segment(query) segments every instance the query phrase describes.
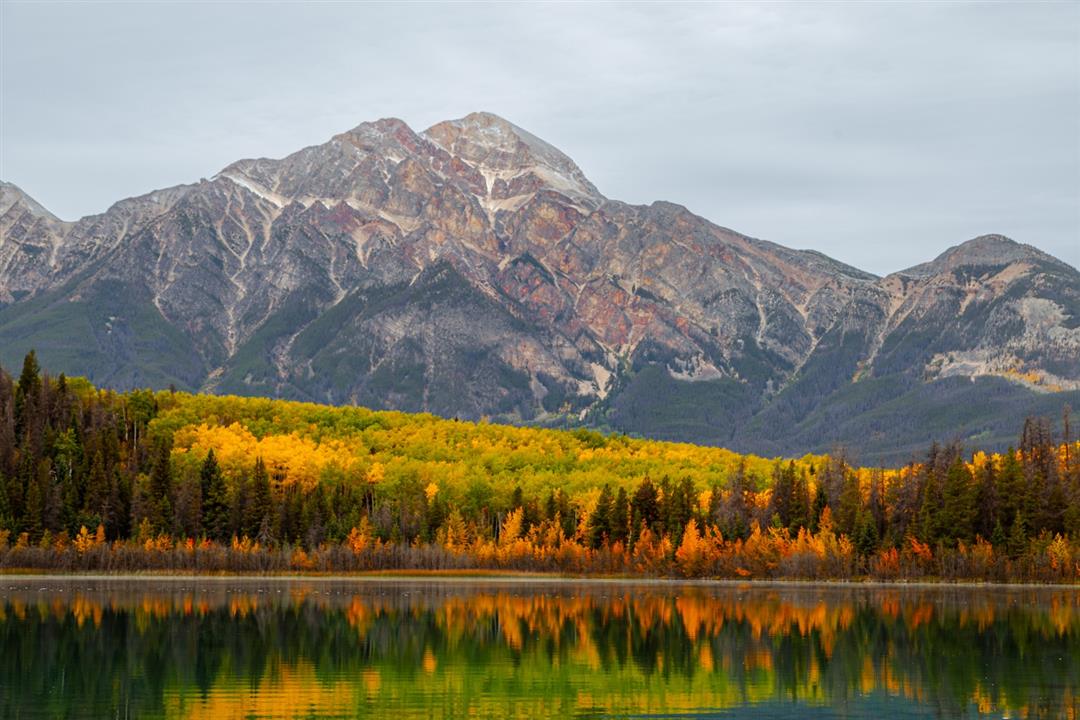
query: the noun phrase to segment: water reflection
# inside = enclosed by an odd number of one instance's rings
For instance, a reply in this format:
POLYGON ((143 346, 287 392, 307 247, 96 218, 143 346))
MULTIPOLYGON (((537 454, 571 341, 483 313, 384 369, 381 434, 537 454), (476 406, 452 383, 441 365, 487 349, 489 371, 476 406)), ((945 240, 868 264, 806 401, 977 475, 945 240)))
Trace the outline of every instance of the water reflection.
POLYGON ((280 581, 33 581, 0 577, 0 714, 4 717, 458 717, 630 716, 803 717, 1077 717, 1080 682, 1080 594, 1073 590, 727 588, 573 584, 280 581))

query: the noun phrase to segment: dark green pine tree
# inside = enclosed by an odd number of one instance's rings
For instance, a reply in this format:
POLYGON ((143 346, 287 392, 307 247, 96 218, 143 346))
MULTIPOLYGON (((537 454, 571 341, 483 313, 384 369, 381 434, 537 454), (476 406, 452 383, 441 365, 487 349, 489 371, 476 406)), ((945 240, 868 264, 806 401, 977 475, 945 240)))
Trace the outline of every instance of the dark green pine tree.
POLYGON ((692 481, 688 476, 672 485, 663 503, 666 519, 666 530, 671 538, 681 538, 685 528, 689 521, 695 514, 695 510, 697 506, 696 497, 692 481))
POLYGON ((27 429, 31 426, 34 415, 38 410, 36 406, 41 390, 40 368, 37 361, 35 351, 31 350, 24 358, 23 365, 15 395, 14 410, 16 437, 22 438, 27 429))
POLYGON ((856 474, 845 469, 841 482, 841 490, 838 500, 835 516, 837 528, 841 533, 851 536, 855 534, 857 519, 863 507, 861 491, 858 478, 856 474))
POLYGON ((826 490, 820 481, 818 481, 816 487, 810 513, 810 530, 815 533, 818 531, 822 514, 828 505, 828 498, 826 490))
POLYGON ((991 538, 1000 523, 999 510, 998 489, 994 462, 986 462, 984 466, 978 470, 975 482, 975 501, 976 511, 974 525, 975 534, 987 539, 991 538))
POLYGON ((561 521, 562 530, 564 535, 568 537, 573 536, 577 528, 577 518, 574 510, 570 503, 569 496, 561 489, 556 492, 556 512, 561 521))
POLYGON ((745 458, 740 463, 730 483, 730 489, 721 505, 720 516, 716 518, 716 522, 725 537, 731 539, 744 539, 750 535, 752 516, 752 508, 750 502, 751 494, 755 489, 755 483, 751 475, 747 472, 745 458))
POLYGON ((1008 536, 1000 519, 995 521, 995 525, 991 532, 990 541, 994 548, 999 551, 1005 551, 1007 548, 1008 536))
POLYGON ((264 518, 271 521, 272 501, 269 477, 264 463, 261 457, 256 460, 250 486, 250 497, 245 507, 244 528, 244 533, 253 538, 257 538, 262 530, 264 518))
POLYGON ((425 509, 425 524, 423 538, 426 542, 434 542, 436 538, 438 530, 445 520, 449 512, 446 501, 437 493, 434 498, 427 502, 425 509))
POLYGON ((630 507, 629 498, 625 488, 620 487, 616 494, 612 505, 610 517, 611 533, 610 535, 612 542, 621 542, 625 547, 629 540, 630 526, 630 507))
POLYGON ((942 525, 942 504, 943 500, 941 482, 935 465, 928 463, 924 469, 920 507, 918 519, 918 536, 925 543, 934 544, 943 536, 942 525))
POLYGON ((171 459, 171 439, 159 438, 154 443, 152 464, 149 480, 147 517, 153 530, 157 533, 172 533, 172 504, 170 498, 172 491, 173 479, 171 459))
POLYGON ((558 511, 556 501, 555 490, 550 490, 547 499, 545 502, 544 517, 547 520, 552 520, 555 518, 558 511))
POLYGON ((600 548, 611 534, 612 493, 609 485, 605 484, 602 489, 595 508, 589 518, 588 527, 589 542, 593 548, 600 548))
POLYGON ((645 527, 654 528, 660 517, 660 510, 657 490, 649 478, 645 477, 636 490, 631 500, 632 528, 634 539, 645 527))
POLYGON ((786 466, 776 461, 773 467, 773 482, 771 498, 771 512, 776 517, 780 527, 791 527, 796 503, 796 473, 793 462, 789 462, 786 466))
POLYGON ((1065 516, 1068 506, 1068 498, 1065 486, 1055 468, 1043 484, 1042 495, 1038 500, 1038 505, 1041 511, 1038 516, 1038 526, 1040 530, 1045 530, 1054 534, 1065 532, 1065 516))
POLYGON ((303 539, 304 529, 303 525, 304 505, 304 499, 300 487, 296 484, 283 488, 282 499, 279 506, 277 536, 282 542, 297 543, 303 539))
POLYGON ((877 524, 871 512, 864 508, 859 511, 855 525, 854 546, 861 556, 871 556, 877 549, 880 541, 877 524))
POLYGON ((326 527, 330 512, 328 501, 323 484, 318 484, 311 492, 306 494, 303 511, 304 542, 309 549, 313 549, 326 540, 326 527))
POLYGON ((203 488, 203 511, 202 526, 203 532, 208 538, 220 542, 227 542, 231 537, 230 512, 227 489, 223 474, 211 449, 200 469, 200 482, 203 488))
POLYGON ((805 469, 796 475, 793 496, 792 514, 788 527, 794 532, 804 527, 809 528, 811 524, 811 500, 809 492, 809 482, 805 469))
POLYGON ((1009 556, 1014 559, 1019 558, 1026 551, 1028 543, 1026 524, 1021 512, 1017 509, 1006 544, 1006 549, 1009 556))
POLYGON ((103 453, 99 450, 95 452, 87 479, 85 497, 82 516, 88 519, 96 517, 100 523, 106 523, 108 519, 108 510, 110 495, 110 481, 105 466, 103 453))
POLYGON ((1011 446, 1004 455, 1000 470, 997 474, 996 480, 997 516, 996 520, 1000 521, 1003 527, 1010 527, 1018 511, 1023 509, 1026 492, 1023 468, 1016 456, 1015 450, 1011 446))
POLYGON ((250 494, 251 480, 246 472, 242 472, 235 480, 230 496, 230 535, 241 536, 246 534, 248 509, 250 502, 250 494))
POLYGON ((958 455, 947 471, 942 494, 940 520, 940 534, 951 545, 955 545, 956 541, 970 542, 973 538, 973 532, 976 509, 975 495, 971 473, 958 455))
POLYGON ((23 530, 28 533, 31 542, 35 542, 41 538, 44 528, 43 518, 44 512, 45 492, 41 485, 41 472, 32 473, 28 482, 25 500, 25 511, 22 526, 23 530))

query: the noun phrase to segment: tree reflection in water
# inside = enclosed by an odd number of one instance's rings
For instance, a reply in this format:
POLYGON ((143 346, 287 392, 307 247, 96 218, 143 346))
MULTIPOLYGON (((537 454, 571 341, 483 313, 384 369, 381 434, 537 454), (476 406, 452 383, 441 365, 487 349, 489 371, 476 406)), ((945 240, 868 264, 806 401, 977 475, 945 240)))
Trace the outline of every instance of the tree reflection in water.
POLYGON ((716 714, 737 708, 741 717, 882 717, 901 709, 912 717, 1076 717, 1080 684, 1080 594, 1074 590, 924 589, 699 586, 304 580, 42 581, 0 579, 0 714, 4 717, 230 717, 479 716, 506 717, 716 714))

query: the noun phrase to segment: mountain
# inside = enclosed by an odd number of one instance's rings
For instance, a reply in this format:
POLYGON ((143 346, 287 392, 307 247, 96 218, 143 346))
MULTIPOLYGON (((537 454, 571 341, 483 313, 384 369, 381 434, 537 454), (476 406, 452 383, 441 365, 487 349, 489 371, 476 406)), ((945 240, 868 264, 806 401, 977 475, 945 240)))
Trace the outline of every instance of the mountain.
POLYGON ((1035 248, 993 234, 965 242, 925 264, 880 278, 814 252, 790 249, 719 227, 675 204, 630 205, 604 197, 567 155, 522 129, 490 113, 476 113, 417 133, 397 119, 367 123, 282 159, 240 160, 208 180, 122 200, 102 214, 64 224, 12 185, 3 184, 0 209, 0 362, 12 368, 32 346, 47 366, 119 388, 145 385, 294 398, 526 423, 586 424, 662 438, 720 444, 763 454, 791 454, 848 444, 865 462, 895 460, 945 434, 992 448, 1013 440, 1026 413, 1059 414, 1065 401, 1080 408, 1080 272, 1035 248))

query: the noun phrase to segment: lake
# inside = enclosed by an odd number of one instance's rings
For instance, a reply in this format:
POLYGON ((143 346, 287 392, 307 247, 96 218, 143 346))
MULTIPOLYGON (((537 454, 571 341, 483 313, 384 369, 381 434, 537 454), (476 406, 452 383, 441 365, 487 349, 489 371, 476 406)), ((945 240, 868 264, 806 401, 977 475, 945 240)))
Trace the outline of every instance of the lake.
POLYGON ((491 717, 894 718, 1013 717, 1076 718, 1080 707, 1080 593, 1074 589, 910 588, 773 585, 733 586, 520 580, 128 579, 49 579, 0 576, 0 717, 11 718, 491 717))

